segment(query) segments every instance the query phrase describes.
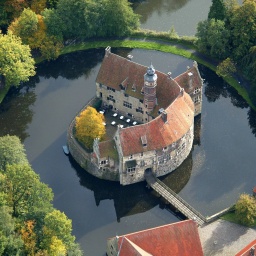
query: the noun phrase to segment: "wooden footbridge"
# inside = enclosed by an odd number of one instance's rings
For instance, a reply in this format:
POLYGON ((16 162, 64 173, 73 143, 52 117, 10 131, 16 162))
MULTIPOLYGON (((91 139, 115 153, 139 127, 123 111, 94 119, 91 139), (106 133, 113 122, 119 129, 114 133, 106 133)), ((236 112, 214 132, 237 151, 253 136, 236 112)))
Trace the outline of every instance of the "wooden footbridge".
POLYGON ((155 177, 151 171, 147 171, 149 172, 145 172, 145 178, 149 186, 153 189, 160 195, 177 209, 183 214, 190 219, 194 220, 196 222, 201 226, 202 225, 206 222, 206 218, 200 213, 197 211, 178 195, 162 182, 157 178, 155 177))

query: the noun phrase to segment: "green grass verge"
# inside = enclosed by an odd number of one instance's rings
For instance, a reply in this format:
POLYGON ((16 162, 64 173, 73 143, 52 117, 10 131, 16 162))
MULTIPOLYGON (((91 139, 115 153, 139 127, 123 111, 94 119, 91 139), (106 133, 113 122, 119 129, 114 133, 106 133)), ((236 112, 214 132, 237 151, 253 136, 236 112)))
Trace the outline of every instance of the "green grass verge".
MULTIPOLYGON (((66 54, 77 51, 84 50, 102 48, 109 46, 118 48, 121 47, 128 48, 132 48, 151 50, 155 50, 163 52, 170 53, 184 57, 190 59, 192 59, 214 71, 215 73, 217 67, 208 62, 192 53, 190 49, 195 50, 194 43, 194 38, 186 40, 181 38, 173 38, 168 41, 167 35, 164 40, 161 34, 158 38, 157 35, 148 35, 138 31, 137 37, 141 38, 146 35, 146 38, 160 39, 164 43, 158 42, 139 41, 133 40, 114 40, 98 41, 84 42, 73 45, 66 46, 62 51, 60 55, 66 54), (175 42, 181 46, 176 45, 166 44, 166 41, 170 42, 175 42), (189 47, 190 50, 183 47, 184 45, 189 47)), ((222 77, 225 81, 237 90, 238 94, 242 96, 252 109, 256 110, 256 105, 255 107, 250 99, 248 93, 233 77, 222 77)), ((36 63, 43 61, 43 59, 37 58, 36 63)), ((133 34, 136 35, 136 33, 133 34)))
MULTIPOLYGON (((242 225, 241 224, 239 220, 234 211, 231 212, 229 212, 220 217, 221 219, 232 222, 238 224, 242 225)), ((255 227, 256 225, 256 217, 254 220, 254 224, 248 227, 255 227)))

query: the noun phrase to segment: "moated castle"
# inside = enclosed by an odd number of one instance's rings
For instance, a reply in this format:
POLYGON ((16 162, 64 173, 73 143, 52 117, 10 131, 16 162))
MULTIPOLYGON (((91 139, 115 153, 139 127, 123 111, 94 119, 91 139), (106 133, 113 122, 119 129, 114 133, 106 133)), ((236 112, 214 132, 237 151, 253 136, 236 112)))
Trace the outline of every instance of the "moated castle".
POLYGON ((118 126, 112 139, 100 142, 96 139, 93 146, 93 153, 82 153, 77 143, 75 143, 73 136, 68 136, 68 144, 70 152, 76 161, 91 174, 102 179, 119 181, 121 185, 126 185, 142 181, 144 180, 144 175, 147 170, 151 171, 158 177, 169 173, 176 169, 187 157, 191 150, 193 142, 194 122, 194 117, 201 113, 202 105, 202 89, 203 83, 196 62, 183 73, 173 79, 171 72, 165 74, 155 70, 152 64, 148 67, 139 64, 132 61, 130 56, 124 58, 111 52, 111 47, 105 48, 105 55, 100 69, 96 79, 96 97, 102 100, 102 106, 112 110, 117 113, 138 122, 138 125, 122 128, 118 126))

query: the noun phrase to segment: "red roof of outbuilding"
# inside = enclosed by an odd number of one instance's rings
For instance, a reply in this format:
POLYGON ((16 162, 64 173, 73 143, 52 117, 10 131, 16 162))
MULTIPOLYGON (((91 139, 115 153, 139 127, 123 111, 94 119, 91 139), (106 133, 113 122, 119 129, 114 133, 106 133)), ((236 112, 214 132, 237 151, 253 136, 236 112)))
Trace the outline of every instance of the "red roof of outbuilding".
POLYGON ((248 244, 248 245, 235 255, 236 256, 251 256, 252 254, 250 252, 253 247, 254 249, 254 254, 256 251, 256 238, 255 240, 248 244))
POLYGON ((141 125, 130 127, 124 129, 120 129, 119 132, 120 139, 123 155, 126 156, 146 151, 161 149, 170 145, 174 142, 181 138, 189 129, 193 123, 194 117, 194 105, 190 97, 187 93, 183 92, 177 98, 170 106, 165 109, 167 116, 167 122, 164 122, 160 115, 153 120, 147 123, 141 125), (143 147, 141 138, 146 136, 147 146, 143 147))
MULTIPOLYGON (((199 236, 197 226, 195 222, 191 220, 184 221, 166 225, 121 236, 118 239, 118 248, 121 248, 119 256, 145 255, 164 256, 170 255, 173 256, 189 256, 194 255, 199 256, 203 256, 203 253, 199 236)), ((110 238, 115 240, 116 238, 110 238)))

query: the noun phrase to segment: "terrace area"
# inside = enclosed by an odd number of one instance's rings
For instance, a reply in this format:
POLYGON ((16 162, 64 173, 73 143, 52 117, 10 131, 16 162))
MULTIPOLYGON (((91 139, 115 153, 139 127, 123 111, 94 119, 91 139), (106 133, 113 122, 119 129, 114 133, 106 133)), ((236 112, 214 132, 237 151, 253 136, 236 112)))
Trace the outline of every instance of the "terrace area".
POLYGON ((116 131, 118 125, 122 128, 126 128, 131 126, 138 125, 139 123, 131 118, 131 117, 124 116, 113 111, 108 109, 101 109, 100 108, 99 113, 103 114, 105 118, 106 134, 104 140, 107 140, 112 139, 116 131))

